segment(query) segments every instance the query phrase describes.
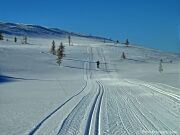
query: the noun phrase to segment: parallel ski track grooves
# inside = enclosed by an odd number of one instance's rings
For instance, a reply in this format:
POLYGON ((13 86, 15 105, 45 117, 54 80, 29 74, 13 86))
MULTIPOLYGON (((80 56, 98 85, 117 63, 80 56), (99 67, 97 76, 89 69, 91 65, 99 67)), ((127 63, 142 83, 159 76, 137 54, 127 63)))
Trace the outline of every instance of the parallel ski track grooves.
POLYGON ((176 100, 179 102, 180 100, 180 96, 172 93, 166 92, 161 89, 151 85, 148 83, 146 83, 142 81, 142 83, 138 83, 131 81, 130 81, 126 79, 127 82, 130 83, 137 85, 143 86, 151 89, 157 92, 167 96, 176 100))
MULTIPOLYGON (((132 104, 138 113, 138 114, 142 116, 142 117, 138 118, 141 122, 143 127, 147 129, 148 131, 152 131, 150 130, 149 130, 145 124, 144 123, 143 121, 142 123, 142 118, 149 124, 147 125, 149 125, 153 128, 158 132, 159 132, 160 135, 160 132, 159 131, 149 119, 144 115, 141 111, 134 103, 130 97, 129 99, 130 103, 132 104)), ((135 114, 137 117, 139 116, 135 113, 135 114)), ((134 111, 133 110, 133 112, 134 112, 134 111)))
POLYGON ((32 135, 39 129, 42 124, 54 114, 64 106, 64 105, 75 97, 77 96, 84 91, 87 86, 87 82, 86 80, 85 85, 80 92, 79 92, 68 99, 66 101, 53 111, 40 122, 32 129, 28 135, 32 135))
POLYGON ((100 111, 102 102, 102 98, 104 93, 104 88, 102 84, 98 81, 97 82, 98 84, 100 89, 101 89, 102 92, 101 93, 98 105, 96 119, 95 126, 94 135, 96 135, 100 134, 100 129, 101 131, 100 126, 100 111))
MULTIPOLYGON (((170 128, 164 123, 160 120, 155 117, 157 116, 155 116, 145 108, 146 107, 141 106, 149 115, 150 116, 155 119, 156 122, 160 123, 160 126, 161 124, 166 131, 171 131, 171 135, 172 133, 175 134, 173 130, 170 128)), ((134 103, 131 98, 129 98, 130 102, 134 105, 134 107, 140 111, 134 103)), ((161 134, 157 128, 156 129, 154 125, 153 127, 157 130, 157 133, 158 131, 160 135, 161 134)), ((130 95, 126 92, 128 91, 123 90, 125 94, 126 93, 128 95, 130 95)), ((154 124, 149 120, 149 121, 151 123, 152 123, 153 126, 154 124)), ((138 103, 137 99, 135 99, 137 103, 138 103)), ((130 96, 133 98, 135 97, 130 96)), ((141 113, 142 114, 144 115, 145 114, 141 113)), ((147 117, 146 120, 148 120, 147 117)))
MULTIPOLYGON (((123 112, 122 110, 123 110, 125 109, 121 109, 121 111, 122 113, 121 114, 125 116, 123 118, 122 116, 122 120, 124 124, 125 125, 127 130, 130 135, 133 135, 131 134, 136 135, 136 133, 130 119, 127 114, 127 109, 125 114, 124 110, 123 112), (124 119, 125 117, 126 119, 125 121, 124 119)), ((119 95, 118 91, 116 89, 116 93, 114 93, 120 96, 117 96, 120 97, 121 97, 122 101, 123 101, 126 107, 127 104, 125 100, 122 96, 119 95)), ((118 102, 120 100, 115 99, 117 100, 115 101, 119 103, 120 107, 121 108, 123 108, 122 102, 118 102)))
MULTIPOLYGON (((64 105, 75 97, 77 96, 84 91, 87 86, 87 82, 89 81, 85 80, 85 86, 83 87, 81 91, 79 91, 79 92, 68 99, 62 104, 53 111, 47 116, 42 120, 32 129, 28 135, 34 135, 35 132, 40 128, 42 124, 54 114, 61 109, 64 105)), ((85 72, 86 70, 86 75, 88 79, 88 72, 87 71, 91 70, 86 68, 85 72)))
POLYGON ((123 108, 119 108, 117 101, 118 100, 116 96, 114 95, 115 96, 110 95, 112 96, 108 96, 111 94, 115 94, 111 92, 113 91, 109 92, 109 90, 106 92, 108 92, 107 95, 108 93, 107 98, 107 105, 108 117, 107 115, 109 129, 107 133, 110 134, 114 135, 123 134, 130 135, 130 134, 127 129, 122 119, 122 117, 120 113, 120 109, 124 109, 123 108), (119 123, 118 125, 116 124, 119 123))
POLYGON ((80 123, 82 119, 81 117, 84 117, 81 115, 85 113, 85 112, 82 107, 86 107, 84 109, 86 109, 87 105, 86 104, 88 100, 89 102, 90 98, 90 93, 88 94, 82 98, 79 102, 68 115, 64 120, 57 134, 58 135, 63 135, 61 134, 65 135, 64 134, 66 135, 68 133, 68 135, 72 134, 74 134, 72 135, 77 134, 78 130, 80 126, 80 123), (76 118, 81 118, 79 119, 74 119, 76 118), (78 125, 73 125, 76 123, 78 125), (80 115, 78 114, 79 112, 80 114, 80 115), (68 132, 69 130, 71 132, 68 132), (75 121, 78 120, 80 121, 75 121))
POLYGON ((96 135, 98 134, 99 120, 100 110, 102 98, 104 91, 103 87, 101 86, 100 82, 96 81, 96 82, 98 85, 99 86, 98 93, 96 96, 90 111, 89 116, 87 122, 86 128, 85 131, 85 135, 87 135, 91 132, 90 131, 92 120, 92 118, 96 104, 97 104, 98 98, 99 96, 98 109, 96 113, 98 115, 96 115, 95 130, 94 132, 95 134, 96 135))
MULTIPOLYGON (((153 122, 148 119, 145 115, 145 114, 142 113, 142 112, 135 104, 132 100, 131 98, 128 98, 131 103, 134 107, 139 113, 137 114, 141 114, 142 117, 140 118, 144 118, 145 121, 146 119, 146 123, 147 121, 149 125, 153 128, 161 135, 161 134, 157 128, 155 126, 153 122)), ((126 92, 128 91, 126 91, 123 89, 122 89, 125 95, 126 93, 127 97, 129 94, 126 92)), ((146 127, 145 124, 144 126, 146 127)), ((144 109, 145 109, 145 108, 144 107, 144 109)), ((150 114, 150 113, 149 112, 149 114, 150 114)))
MULTIPOLYGON (((87 109, 87 104, 89 104, 92 98, 89 92, 89 98, 87 95, 81 99, 81 100, 74 108, 65 119, 58 132, 57 135, 68 134, 77 134, 80 127, 81 122, 83 117, 82 115, 84 115, 87 109), (76 125, 73 125, 73 123, 76 123, 76 125), (76 118, 80 118, 81 119, 76 119, 76 118), (84 111, 81 110, 85 109, 84 110, 84 111), (81 112, 81 114, 78 113, 81 112)), ((87 123, 84 135, 88 135, 90 131, 92 119, 93 114, 96 113, 95 126, 94 134, 97 135, 98 135, 99 131, 100 110, 101 106, 102 97, 104 92, 103 87, 100 83, 101 82, 96 81, 99 87, 98 90, 98 92, 95 97, 88 116, 87 123), (97 112, 94 112, 96 104, 98 107, 97 112)))

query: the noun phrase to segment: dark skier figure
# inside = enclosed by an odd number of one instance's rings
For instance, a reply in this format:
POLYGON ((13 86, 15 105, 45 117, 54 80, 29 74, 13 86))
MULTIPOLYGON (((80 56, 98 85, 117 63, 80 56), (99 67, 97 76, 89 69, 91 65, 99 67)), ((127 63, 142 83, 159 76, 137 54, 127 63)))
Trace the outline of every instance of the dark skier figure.
POLYGON ((97 63, 97 68, 99 68, 100 62, 99 61, 95 62, 97 63))

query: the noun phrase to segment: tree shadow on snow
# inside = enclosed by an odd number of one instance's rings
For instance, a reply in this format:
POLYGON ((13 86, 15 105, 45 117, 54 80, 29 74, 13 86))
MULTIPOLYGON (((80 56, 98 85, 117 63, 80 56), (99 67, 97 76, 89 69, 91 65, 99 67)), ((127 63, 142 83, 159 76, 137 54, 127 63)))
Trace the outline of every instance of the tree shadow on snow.
POLYGON ((12 82, 22 80, 38 80, 36 79, 29 79, 21 78, 13 77, 2 75, 0 75, 0 84, 3 83, 12 82))
POLYGON ((12 77, 1 75, 0 76, 0 83, 4 83, 11 82, 15 81, 16 79, 12 77))

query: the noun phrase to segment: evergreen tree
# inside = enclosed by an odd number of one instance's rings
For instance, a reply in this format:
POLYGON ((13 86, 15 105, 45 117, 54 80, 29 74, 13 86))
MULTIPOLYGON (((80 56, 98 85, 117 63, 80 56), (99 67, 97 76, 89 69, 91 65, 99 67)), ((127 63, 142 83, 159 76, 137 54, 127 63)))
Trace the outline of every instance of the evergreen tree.
POLYGON ((60 49, 62 52, 63 54, 64 52, 64 46, 62 42, 60 44, 60 49))
POLYGON ((50 52, 51 53, 54 55, 56 54, 55 47, 55 41, 53 39, 52 46, 50 52))
POLYGON ((0 33, 0 40, 4 40, 2 39, 4 38, 2 33, 0 33))
POLYGON ((64 56, 64 47, 62 41, 59 47, 56 52, 57 58, 57 62, 59 65, 60 66, 62 59, 64 56))
POLYGON ((14 42, 17 42, 17 38, 15 36, 14 38, 14 42))

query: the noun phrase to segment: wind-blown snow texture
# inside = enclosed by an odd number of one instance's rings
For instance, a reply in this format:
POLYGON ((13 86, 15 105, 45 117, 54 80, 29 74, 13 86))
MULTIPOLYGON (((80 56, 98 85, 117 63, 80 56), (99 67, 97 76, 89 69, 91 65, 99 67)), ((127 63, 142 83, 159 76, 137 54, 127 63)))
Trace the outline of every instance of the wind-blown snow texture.
POLYGON ((18 27, 23 25, 7 24, 0 24, 0 30, 6 31, 5 40, 0 41, 0 129, 1 135, 69 135, 73 134, 82 135, 116 135, 125 134, 132 135, 157 134, 161 135, 180 134, 180 67, 180 54, 168 53, 157 50, 131 45, 128 48, 121 44, 115 44, 111 42, 104 43, 101 39, 76 36, 72 36, 73 46, 68 46, 68 39, 64 36, 57 36, 53 34, 50 31, 39 26, 34 26, 28 25, 26 29, 24 24, 22 29, 18 27), (55 40, 56 49, 62 41, 65 46, 65 55, 60 66, 56 62, 56 56, 49 53, 52 41, 55 40), (28 44, 21 44, 22 36, 27 30, 29 34, 29 30, 32 26, 31 34, 36 33, 39 37, 28 36, 28 44), (160 74, 158 70, 160 59, 163 59, 163 67, 164 71, 160 74), (127 59, 121 59, 122 52, 125 52, 127 59), (14 43, 14 34, 17 34, 17 43, 14 43), (98 69, 95 61, 100 61, 100 66, 98 69))

